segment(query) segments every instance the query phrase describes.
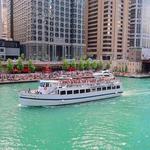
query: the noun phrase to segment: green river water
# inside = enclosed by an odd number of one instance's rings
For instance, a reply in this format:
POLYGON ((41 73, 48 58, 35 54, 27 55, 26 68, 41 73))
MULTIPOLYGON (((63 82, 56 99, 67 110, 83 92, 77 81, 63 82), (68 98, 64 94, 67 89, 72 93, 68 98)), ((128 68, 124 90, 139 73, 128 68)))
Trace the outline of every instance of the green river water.
POLYGON ((18 96, 18 92, 23 89, 34 88, 38 87, 38 83, 13 84, 5 85, 0 85, 0 150, 150 150, 150 79, 139 79, 121 78, 124 89, 124 94, 120 97, 114 98, 112 99, 75 105, 56 107, 51 107, 25 108, 19 107, 18 96))

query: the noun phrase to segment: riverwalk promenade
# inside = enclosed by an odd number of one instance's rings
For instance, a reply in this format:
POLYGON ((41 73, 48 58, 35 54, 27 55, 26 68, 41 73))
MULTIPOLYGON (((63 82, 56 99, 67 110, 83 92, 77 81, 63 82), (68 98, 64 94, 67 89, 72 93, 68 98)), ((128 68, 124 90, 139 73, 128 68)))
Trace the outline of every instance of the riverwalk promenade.
POLYGON ((35 73, 19 74, 2 74, 1 72, 0 77, 0 84, 16 83, 31 82, 35 82, 42 79, 48 79, 50 78, 50 74, 39 73, 35 73))

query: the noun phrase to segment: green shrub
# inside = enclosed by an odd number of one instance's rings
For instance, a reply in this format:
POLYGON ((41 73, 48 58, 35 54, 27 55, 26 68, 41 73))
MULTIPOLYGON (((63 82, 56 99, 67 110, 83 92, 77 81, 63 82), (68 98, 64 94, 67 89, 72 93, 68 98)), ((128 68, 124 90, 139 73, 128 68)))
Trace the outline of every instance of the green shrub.
POLYGON ((63 64, 62 68, 63 70, 67 70, 69 67, 70 66, 67 60, 65 59, 63 60, 63 64))
POLYGON ((92 63, 92 69, 96 70, 98 65, 97 66, 97 61, 95 59, 92 63))
POLYGON ((17 68, 19 71, 23 71, 24 67, 23 61, 21 57, 19 57, 17 61, 17 68))
POLYGON ((13 71, 14 65, 12 60, 10 59, 8 59, 7 62, 7 71, 10 73, 14 72, 13 71))
POLYGON ((84 70, 84 62, 81 58, 80 61, 78 65, 79 70, 84 70))
POLYGON ((35 72, 35 66, 32 62, 32 60, 29 60, 28 63, 28 67, 31 72, 35 72))
POLYGON ((70 65, 71 67, 76 68, 77 67, 76 60, 73 60, 70 65))
POLYGON ((102 70, 103 69, 103 65, 102 61, 98 61, 100 62, 97 62, 97 69, 102 70))
POLYGON ((105 67, 105 69, 110 69, 110 63, 107 63, 105 67))
POLYGON ((89 70, 91 67, 91 63, 89 59, 87 59, 84 63, 84 69, 89 70))
POLYGON ((0 71, 1 73, 3 69, 2 65, 2 62, 0 60, 0 71))

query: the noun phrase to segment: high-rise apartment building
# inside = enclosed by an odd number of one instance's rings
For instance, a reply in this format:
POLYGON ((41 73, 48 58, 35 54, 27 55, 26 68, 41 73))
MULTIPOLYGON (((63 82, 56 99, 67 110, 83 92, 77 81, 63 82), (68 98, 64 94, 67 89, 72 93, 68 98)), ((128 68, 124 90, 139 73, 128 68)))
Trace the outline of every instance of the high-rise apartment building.
POLYGON ((9 39, 14 39, 14 34, 13 36, 14 31, 13 26, 14 22, 13 24, 13 0, 7 0, 7 35, 9 39))
POLYGON ((38 59, 60 60, 64 58, 78 58, 83 55, 84 41, 84 30, 83 26, 84 16, 83 18, 84 12, 84 0, 13 0, 13 7, 11 2, 12 0, 8 0, 8 5, 11 9, 8 10, 8 15, 10 20, 8 21, 9 26, 14 30, 9 30, 14 39, 20 41, 26 48, 26 54, 28 58, 38 59), (12 21, 13 23, 13 27, 10 26, 12 21), (13 20, 10 19, 13 18, 13 20))
MULTIPOLYGON (((149 60, 150 58, 150 1, 148 0, 129 0, 131 1, 130 4, 130 48, 132 52, 136 52, 135 55, 137 52, 141 52, 141 56, 142 60, 149 60)), ((136 56, 139 57, 139 56, 140 55, 136 56)))
POLYGON ((87 13, 86 20, 86 46, 87 44, 86 51, 88 56, 103 60, 118 60, 125 59, 127 58, 128 44, 128 33, 129 13, 129 1, 127 0, 88 0, 87 2, 86 15, 87 13))
POLYGON ((0 40, 2 37, 2 4, 1 0, 0 1, 0 40))
POLYGON ((3 39, 7 39, 7 0, 1 0, 2 2, 2 4, 1 7, 2 5, 1 9, 2 23, 2 37, 3 39))

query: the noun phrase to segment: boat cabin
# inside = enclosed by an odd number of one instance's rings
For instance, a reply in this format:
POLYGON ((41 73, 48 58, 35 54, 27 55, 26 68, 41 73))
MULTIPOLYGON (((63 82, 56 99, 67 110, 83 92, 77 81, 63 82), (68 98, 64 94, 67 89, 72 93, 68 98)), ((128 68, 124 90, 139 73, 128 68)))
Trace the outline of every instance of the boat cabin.
POLYGON ((59 81, 53 80, 41 80, 40 83, 38 90, 39 93, 44 94, 48 94, 54 92, 54 91, 59 85, 59 81))
POLYGON ((93 74, 94 77, 114 77, 112 73, 110 71, 106 70, 107 71, 102 71, 94 73, 93 74))

